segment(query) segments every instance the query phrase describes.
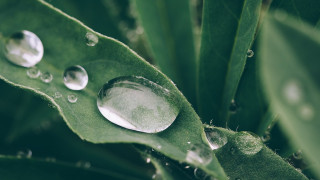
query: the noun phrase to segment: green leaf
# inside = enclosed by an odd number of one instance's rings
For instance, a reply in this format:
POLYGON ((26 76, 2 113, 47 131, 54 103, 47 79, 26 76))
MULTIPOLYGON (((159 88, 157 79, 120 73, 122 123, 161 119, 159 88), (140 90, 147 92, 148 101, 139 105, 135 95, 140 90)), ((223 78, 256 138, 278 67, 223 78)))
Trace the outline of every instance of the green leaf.
POLYGON ((75 179, 119 179, 139 179, 137 178, 128 176, 122 173, 118 173, 113 171, 105 171, 107 170, 102 171, 92 168, 88 169, 77 167, 71 164, 62 162, 47 162, 42 160, 34 159, 21 159, 16 157, 8 156, 0 156, 0 170, 1 178, 4 179, 16 180, 23 179, 42 180, 44 179, 51 180, 75 179))
MULTIPOLYGON (((21 67, 16 66, 7 61, 2 52, 0 55, 0 78, 7 82, 19 87, 30 90, 45 97, 55 105, 71 130, 81 137, 81 138, 94 143, 103 143, 120 142, 144 144, 154 148, 173 159, 180 161, 185 161, 186 154, 189 147, 188 142, 194 142, 201 143, 201 132, 203 132, 202 124, 197 115, 186 100, 170 80, 131 50, 123 44, 113 39, 94 32, 76 20, 71 18, 42 1, 27 1, 18 0, 14 1, 0 1, 0 28, 4 36, 8 36, 14 32, 24 29, 31 31, 38 35, 44 45, 45 53, 43 59, 37 66, 42 72, 50 72, 54 77, 51 83, 47 84, 42 82, 38 79, 30 79, 26 74, 26 69, 21 67), (97 94, 99 90, 107 81, 120 76, 127 76, 129 75, 142 76, 168 89, 177 96, 177 103, 181 107, 180 114, 172 125, 165 131, 155 134, 149 134, 141 133, 125 129, 113 124, 104 118, 98 110, 96 103, 97 94), (62 78, 64 69, 72 65, 78 65, 82 66, 87 70, 89 77, 89 83, 85 90, 76 92, 69 90, 64 86, 62 78), (86 46, 84 35, 88 32, 91 32, 99 38, 98 44, 93 47, 86 46), (79 97, 77 103, 70 104, 66 98, 70 94, 75 94, 79 97), (60 92, 64 97, 55 99, 52 97, 55 92, 60 92)), ((200 166, 208 173, 219 178, 224 178, 225 174, 214 156, 211 163, 206 166, 200 166)), ((0 48, 4 48, 2 43, 0 48)))
POLYGON ((310 160, 314 168, 314 172, 320 177, 320 160, 319 151, 320 143, 318 139, 319 135, 320 119, 320 105, 319 101, 320 97, 319 89, 320 85, 319 63, 318 58, 320 55, 320 33, 310 26, 306 24, 303 25, 298 21, 290 17, 286 19, 278 19, 270 17, 263 26, 261 37, 259 57, 261 58, 261 77, 264 84, 266 95, 270 98, 272 110, 279 115, 282 128, 288 135, 292 142, 301 148, 306 157, 310 160))
MULTIPOLYGON (((282 158, 266 147, 264 145, 261 150, 255 154, 249 154, 251 155, 243 154, 237 147, 237 137, 238 133, 226 129, 218 128, 220 131, 228 137, 228 143, 219 149, 215 150, 216 155, 229 178, 230 179, 293 179, 307 179, 303 174, 299 172, 293 167, 289 163, 285 162, 282 158)), ((249 142, 244 143, 242 141, 242 145, 246 144, 251 148, 249 142)))
POLYGON ((231 102, 235 95, 245 64, 247 56, 246 55, 252 44, 259 18, 261 0, 242 0, 226 1, 220 0, 216 1, 206 0, 204 2, 202 31, 202 35, 198 74, 198 107, 201 119, 207 122, 213 119, 214 124, 220 126, 226 127, 230 115, 229 108, 231 102))
POLYGON ((176 83, 178 87, 188 99, 191 104, 195 104, 195 84, 196 68, 195 48, 192 28, 190 6, 190 0, 156 0, 152 1, 148 0, 136 0, 135 4, 138 11, 140 21, 143 27, 155 59, 162 72, 172 79, 176 83))

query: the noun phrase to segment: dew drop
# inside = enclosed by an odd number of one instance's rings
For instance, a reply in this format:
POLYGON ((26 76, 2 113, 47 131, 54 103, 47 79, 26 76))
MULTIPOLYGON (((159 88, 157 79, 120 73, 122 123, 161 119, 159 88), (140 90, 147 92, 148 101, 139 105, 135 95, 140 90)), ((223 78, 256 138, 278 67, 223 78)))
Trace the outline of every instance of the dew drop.
POLYGON ((195 168, 194 171, 194 175, 196 179, 204 179, 207 175, 204 171, 198 168, 195 168))
POLYGON ((151 159, 150 158, 146 158, 146 163, 150 163, 151 161, 151 159))
POLYGON ((238 108, 238 107, 234 99, 231 101, 229 108, 229 111, 232 113, 236 113, 236 112, 238 108))
POLYGON ((78 99, 76 95, 75 94, 72 94, 68 95, 68 101, 71 103, 76 103, 78 99))
POLYGON ((164 164, 167 166, 171 165, 167 162, 164 164))
POLYGON ((87 45, 90 46, 94 46, 98 43, 99 39, 98 38, 95 34, 88 32, 87 32, 85 36, 86 42, 87 45))
POLYGON ((299 160, 302 159, 302 152, 303 151, 299 150, 296 152, 292 154, 294 155, 292 155, 295 159, 299 160))
POLYGON ((295 80, 291 80, 284 84, 283 93, 284 96, 288 103, 292 104, 296 104, 300 102, 302 99, 302 91, 299 83, 295 80))
POLYGON ((40 77, 41 81, 45 83, 50 83, 53 79, 53 75, 51 73, 47 72, 43 73, 40 75, 40 77))
POLYGON ((188 166, 183 167, 186 169, 189 169, 191 167, 187 165, 188 166))
POLYGON ((78 65, 74 66, 72 66, 67 68, 64 72, 64 83, 66 87, 72 90, 81 90, 85 88, 88 82, 88 75, 85 69, 82 67, 78 65))
POLYGON ((55 92, 54 97, 56 99, 63 97, 61 96, 63 95, 59 92, 55 92))
POLYGON ((12 34, 9 39, 5 42, 4 53, 8 60, 13 63, 20 66, 27 67, 31 67, 35 65, 40 62, 43 56, 44 50, 43 45, 41 41, 38 36, 33 33, 29 31, 23 30, 23 31, 12 34))
POLYGON ((211 149, 214 150, 219 148, 225 145, 228 141, 228 140, 227 136, 217 129, 215 128, 205 128, 205 130, 206 138, 209 144, 211 149))
POLYGON ((41 73, 39 69, 35 67, 30 67, 32 68, 27 69, 27 76, 30 78, 34 79, 39 77, 41 73))
POLYGON ((263 149, 263 144, 260 138, 257 136, 248 132, 242 131, 243 132, 238 132, 235 136, 235 145, 236 145, 238 150, 244 154, 249 155, 254 155, 261 151, 262 147, 263 149))
POLYGON ((212 154, 211 149, 203 144, 192 144, 190 150, 188 150, 186 157, 186 161, 190 163, 201 164, 205 165, 210 163, 212 159, 212 154))
POLYGON ((18 151, 17 154, 17 158, 31 158, 32 156, 32 151, 29 149, 28 149, 24 151, 18 151))
POLYGON ((170 91, 151 81, 142 77, 128 76, 120 77, 111 80, 102 87, 98 93, 97 104, 99 110, 104 117, 113 123, 125 128, 146 133, 156 133, 167 129, 174 121, 179 113, 179 109, 176 98, 170 91))
POLYGON ((250 58, 254 56, 254 53, 250 48, 247 52, 247 57, 250 58))

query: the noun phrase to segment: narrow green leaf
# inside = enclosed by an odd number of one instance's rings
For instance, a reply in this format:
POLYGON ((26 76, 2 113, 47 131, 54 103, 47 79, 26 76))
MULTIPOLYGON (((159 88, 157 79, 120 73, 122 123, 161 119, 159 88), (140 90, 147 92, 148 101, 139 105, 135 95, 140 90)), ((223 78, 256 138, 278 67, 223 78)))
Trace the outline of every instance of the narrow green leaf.
MULTIPOLYGON (((224 169, 230 180, 231 179, 298 179, 302 180, 307 178, 279 156, 269 149, 267 147, 263 146, 261 150, 255 154, 244 154, 237 148, 239 145, 237 142, 237 134, 239 133, 224 129, 220 128, 218 129, 225 134, 228 138, 228 143, 219 149, 215 150, 216 155, 224 169)), ((244 149, 247 151, 257 147, 250 146, 250 140, 241 142, 242 150, 244 149), (244 146, 248 145, 248 147, 244 146)))
POLYGON ((92 168, 88 169, 76 167, 76 166, 71 164, 60 162, 47 162, 42 160, 34 159, 20 159, 16 157, 8 156, 0 156, 0 170, 1 178, 4 179, 17 180, 21 179, 32 180, 44 180, 42 179, 50 180, 54 180, 85 179, 101 180, 102 179, 115 179, 122 180, 131 179, 133 180, 138 178, 128 176, 122 173, 118 173, 113 171, 100 171, 92 168))
POLYGON ((320 178, 320 161, 319 150, 320 144, 318 139, 319 135, 320 119, 320 105, 319 101, 320 97, 319 89, 320 85, 319 63, 318 58, 320 55, 320 33, 307 24, 301 25, 302 23, 290 17, 285 19, 275 16, 276 18, 269 17, 262 29, 262 39, 261 39, 259 56, 261 59, 260 69, 261 67, 261 77, 265 86, 266 95, 270 98, 272 110, 279 115, 282 128, 288 135, 292 142, 301 148, 307 158, 312 162, 315 171, 320 178))
MULTIPOLYGON (((186 161, 186 154, 189 147, 188 142, 194 142, 201 143, 201 132, 203 132, 202 124, 199 118, 190 105, 170 80, 131 50, 123 44, 113 39, 94 32, 75 19, 71 18, 42 1, 28 1, 17 0, 13 1, 0 1, 0 28, 4 36, 8 36, 13 33, 22 29, 26 29, 33 32, 39 36, 45 48, 45 53, 43 59, 37 66, 42 72, 50 72, 54 77, 51 83, 44 83, 37 79, 30 79, 26 74, 26 69, 21 67, 16 66, 7 61, 3 53, 0 53, 0 78, 7 82, 19 87, 30 90, 45 97, 55 105, 71 130, 81 137, 81 138, 94 143, 120 142, 144 144, 154 148, 173 159, 180 161, 186 161), (169 128, 162 132, 155 134, 149 134, 141 133, 122 128, 106 120, 100 113, 96 105, 97 94, 100 89, 107 81, 120 76, 127 76, 130 75, 141 76, 157 83, 170 91, 177 96, 176 104, 181 107, 179 115, 175 121, 169 128), (89 85, 82 91, 72 91, 66 88, 63 83, 62 76, 65 68, 72 65, 80 65, 84 67, 88 73, 89 77, 89 85), (85 40, 85 35, 88 31, 94 34, 99 38, 98 44, 93 47, 87 46, 85 40), (78 98, 77 103, 72 104, 68 102, 67 97, 70 94, 76 94, 78 98), (59 91, 64 97, 54 99, 52 96, 59 91)), ((205 166, 200 166, 208 173, 220 178, 225 178, 224 173, 217 160, 213 158, 212 162, 205 166)), ((2 43, 0 48, 4 48, 2 43)))
POLYGON ((231 101, 234 97, 244 68, 247 56, 247 52, 250 48, 253 41, 259 18, 261 0, 242 0, 226 1, 220 0, 216 1, 204 0, 202 35, 198 74, 198 100, 199 112, 202 119, 207 122, 213 119, 215 125, 226 127, 229 117, 229 108, 231 101))
POLYGON ((155 59, 162 72, 172 79, 187 98, 191 104, 195 104, 195 79, 196 73, 195 62, 195 50, 190 11, 190 0, 152 0, 154 1, 146 0, 136 0, 135 4, 138 11, 140 21, 143 27, 155 59))

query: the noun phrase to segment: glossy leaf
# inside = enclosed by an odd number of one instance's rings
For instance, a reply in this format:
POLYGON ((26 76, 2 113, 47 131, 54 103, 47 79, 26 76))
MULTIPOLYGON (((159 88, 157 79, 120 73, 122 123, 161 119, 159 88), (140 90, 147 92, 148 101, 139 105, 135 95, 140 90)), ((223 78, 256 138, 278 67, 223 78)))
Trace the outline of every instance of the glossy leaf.
POLYGON ((224 1, 220 0, 216 1, 204 0, 202 34, 198 74, 198 107, 201 119, 207 122, 213 119, 214 124, 219 126, 226 127, 230 116, 229 107, 231 102, 235 95, 245 64, 247 57, 247 51, 251 48, 259 18, 261 0, 246 0, 224 1))
MULTIPOLYGON (((122 142, 144 144, 157 149, 164 154, 176 160, 185 161, 185 157, 189 146, 187 142, 201 142, 202 125, 197 115, 186 100, 168 78, 154 68, 135 53, 123 44, 113 39, 94 32, 76 20, 71 18, 42 1, 25 1, 18 0, 14 1, 2 1, 0 4, 0 19, 1 23, 0 27, 4 36, 8 36, 12 33, 22 29, 26 29, 33 32, 39 36, 45 48, 45 54, 42 60, 37 66, 43 72, 49 71, 54 77, 51 83, 44 83, 37 79, 30 79, 26 74, 26 69, 14 65, 7 61, 2 52, 0 55, 0 78, 5 80, 5 81, 21 88, 28 89, 49 99, 57 108, 71 130, 77 134, 83 139, 95 143, 122 142), (148 134, 136 132, 122 128, 107 121, 100 113, 96 105, 97 93, 104 83, 116 77, 131 75, 142 76, 168 89, 177 96, 177 103, 181 107, 180 114, 172 125, 166 130, 160 133, 154 134, 148 134), (62 79, 62 75, 65 68, 77 64, 82 66, 87 70, 89 77, 89 83, 85 90, 76 92, 67 89, 64 85, 62 79), (85 42, 85 35, 88 31, 94 34, 99 38, 98 44, 92 47, 87 46, 85 42), (71 93, 77 95, 78 99, 77 103, 72 104, 68 102, 67 97, 71 93), (55 99, 52 97, 56 92, 60 92, 64 97, 55 99)), ((211 174, 220 178, 225 177, 224 173, 216 159, 214 157, 213 160, 208 166, 201 166, 204 170, 211 174)))
POLYGON ((196 61, 195 54, 195 49, 192 28, 190 6, 190 0, 156 0, 152 1, 148 0, 136 0, 135 5, 138 12, 139 19, 143 27, 155 59, 156 63, 164 74, 168 75, 177 85, 188 99, 191 104, 195 104, 195 73, 196 69, 195 65, 196 61))
POLYGON ((299 21, 290 17, 283 19, 278 17, 274 18, 270 16, 264 25, 262 31, 262 37, 260 45, 261 71, 261 75, 264 85, 266 94, 271 101, 272 110, 279 115, 282 128, 288 135, 291 141, 301 148, 306 157, 310 160, 315 172, 319 176, 320 165, 319 150, 320 144, 318 140, 320 123, 320 106, 319 102, 320 96, 319 89, 320 85, 319 63, 318 58, 320 55, 320 33, 310 26, 306 24, 302 25, 299 21))

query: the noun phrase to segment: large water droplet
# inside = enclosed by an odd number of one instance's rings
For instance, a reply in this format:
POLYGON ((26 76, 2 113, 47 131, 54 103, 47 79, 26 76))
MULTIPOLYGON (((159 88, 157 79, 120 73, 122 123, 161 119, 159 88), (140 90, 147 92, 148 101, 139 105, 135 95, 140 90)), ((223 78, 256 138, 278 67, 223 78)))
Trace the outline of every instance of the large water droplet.
POLYGON ((215 128, 205 128, 205 130, 206 138, 209 144, 211 149, 214 150, 219 148, 225 145, 228 141, 228 139, 226 135, 224 134, 219 130, 215 128))
POLYGON ((98 43, 99 39, 98 38, 95 34, 88 32, 87 32, 85 36, 86 42, 87 45, 90 46, 94 46, 98 43))
POLYGON ((244 154, 249 155, 253 155, 259 152, 260 152, 263 147, 263 143, 259 137, 248 132, 244 132, 244 131, 242 132, 238 132, 235 136, 235 144, 238 150, 244 154))
POLYGON ((247 52, 247 57, 250 58, 254 56, 254 54, 253 50, 249 49, 247 52))
POLYGON ((29 31, 23 30, 24 31, 13 33, 7 41, 6 41, 4 49, 4 53, 8 60, 13 63, 20 66, 27 67, 31 67, 35 65, 40 62, 43 56, 44 50, 43 45, 40 39, 33 33, 29 31))
POLYGON ((113 79, 107 83, 100 89, 97 100, 98 108, 102 115, 110 121, 122 127, 133 130, 148 133, 154 133, 162 131, 168 128, 175 120, 179 112, 179 107, 175 104, 177 103, 176 98, 170 91, 151 81, 142 77, 128 76, 113 79))
POLYGON ((43 73, 40 75, 40 77, 41 81, 45 83, 50 83, 53 79, 53 77, 51 73, 47 72, 43 73))
POLYGON ((201 164, 205 165, 210 163, 212 159, 212 152, 210 148, 202 144, 192 144, 191 148, 188 151, 186 158, 186 161, 190 163, 201 164))
POLYGON ((35 67, 33 67, 28 69, 27 70, 27 76, 33 79, 38 78, 39 77, 41 73, 39 69, 35 67))
POLYGON ((300 102, 302 99, 302 91, 299 83, 295 80, 291 80, 284 84, 283 93, 284 96, 288 103, 292 104, 296 104, 300 102))
POLYGON ((64 83, 66 86, 68 88, 72 90, 81 90, 85 88, 88 82, 88 75, 85 69, 82 67, 78 65, 74 66, 72 66, 68 68, 64 71, 64 83))

